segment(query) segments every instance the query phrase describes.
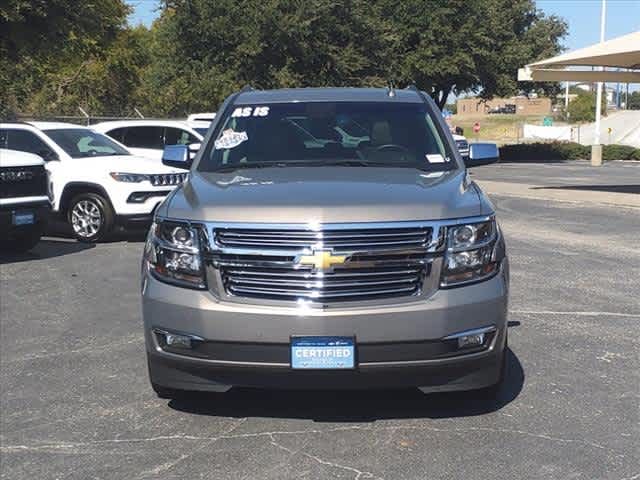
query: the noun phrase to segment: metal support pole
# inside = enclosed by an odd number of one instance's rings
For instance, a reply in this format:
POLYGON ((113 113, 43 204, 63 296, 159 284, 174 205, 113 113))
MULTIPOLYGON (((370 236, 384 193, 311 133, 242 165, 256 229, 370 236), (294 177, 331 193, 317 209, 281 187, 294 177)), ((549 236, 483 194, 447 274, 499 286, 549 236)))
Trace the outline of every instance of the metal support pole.
MULTIPOLYGON (((601 123, 601 109, 603 82, 597 82, 596 108, 595 129, 591 155, 591 162, 592 166, 602 166, 602 147, 600 143, 601 123)), ((604 43, 605 31, 606 9, 606 0, 602 0, 600 39, 600 43, 604 43)), ((603 68, 599 66, 599 70, 603 71, 603 68)))

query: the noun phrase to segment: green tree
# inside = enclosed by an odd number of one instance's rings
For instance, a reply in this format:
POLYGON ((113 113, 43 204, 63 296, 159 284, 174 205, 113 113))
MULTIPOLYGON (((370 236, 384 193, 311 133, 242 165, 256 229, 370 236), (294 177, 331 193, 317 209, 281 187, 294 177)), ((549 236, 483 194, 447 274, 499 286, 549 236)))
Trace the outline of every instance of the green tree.
MULTIPOLYGON (((0 116, 7 117, 14 116, 17 110, 24 110, 25 104, 34 93, 40 90, 51 74, 74 66, 79 66, 89 58, 98 55, 114 40, 125 25, 129 7, 121 0, 101 0, 97 3, 84 0, 4 0, 0 6, 0 116)), ((69 76, 58 77, 58 84, 50 86, 64 94, 65 87, 77 78, 72 68, 69 76)))
MULTIPOLYGON (((560 52, 559 40, 566 34, 566 24, 555 16, 547 17, 536 9, 534 0, 434 0, 427 2, 423 0, 377 0, 373 14, 382 19, 387 40, 388 76, 394 78, 399 85, 414 84, 432 95, 441 108, 446 102, 449 94, 473 91, 486 98, 512 94, 522 88, 516 81, 517 69, 538 59, 560 52)), ((528 90, 537 89, 541 86, 528 84, 523 87, 528 90)))
POLYGON ((81 62, 60 66, 57 70, 46 75, 42 87, 32 95, 24 110, 44 115, 51 114, 78 114, 78 106, 95 115, 105 115, 124 116, 133 114, 133 108, 141 104, 139 93, 143 74, 150 61, 148 42, 150 34, 144 26, 120 31, 112 42, 97 55, 89 55, 84 57, 81 62))
MULTIPOLYGON (((573 123, 591 122, 595 121, 595 116, 596 96, 593 92, 580 91, 574 99, 569 102, 568 111, 569 115, 568 120, 573 123)), ((606 114, 606 100, 603 94, 601 106, 603 114, 606 114)))
POLYGON ((640 91, 637 91, 630 93, 628 100, 628 104, 627 108, 633 110, 640 110, 640 91))
POLYGON ((304 86, 357 85, 364 83, 385 83, 375 76, 379 70, 376 51, 380 51, 381 37, 372 34, 371 18, 363 13, 368 5, 362 0, 345 0, 338 2, 331 0, 219 0, 212 2, 205 0, 166 0, 160 20, 155 25, 154 65, 146 72, 147 96, 157 113, 183 114, 196 109, 211 109, 231 92, 247 84, 260 88, 304 86))

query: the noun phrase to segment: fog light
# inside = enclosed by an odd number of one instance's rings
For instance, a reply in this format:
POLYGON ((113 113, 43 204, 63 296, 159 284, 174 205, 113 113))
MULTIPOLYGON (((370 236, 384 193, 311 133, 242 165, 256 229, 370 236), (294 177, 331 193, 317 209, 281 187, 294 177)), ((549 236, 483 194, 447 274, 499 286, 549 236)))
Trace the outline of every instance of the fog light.
POLYGON ((204 342, 203 338, 198 336, 165 331, 166 330, 154 328, 153 331, 161 348, 166 348, 191 349, 195 347, 198 342, 204 342))
POLYGON ((485 333, 479 333, 477 334, 467 335, 458 338, 458 348, 464 348, 475 347, 483 345, 485 337, 485 333))
POLYGON ((190 337, 185 336, 171 333, 165 333, 165 341, 167 346, 190 349, 192 345, 190 337))
POLYGON ((492 326, 483 327, 471 330, 462 331, 445 337, 442 339, 446 341, 456 342, 458 349, 476 348, 485 346, 486 342, 490 343, 494 336, 494 334, 497 330, 495 326, 491 325, 492 326))

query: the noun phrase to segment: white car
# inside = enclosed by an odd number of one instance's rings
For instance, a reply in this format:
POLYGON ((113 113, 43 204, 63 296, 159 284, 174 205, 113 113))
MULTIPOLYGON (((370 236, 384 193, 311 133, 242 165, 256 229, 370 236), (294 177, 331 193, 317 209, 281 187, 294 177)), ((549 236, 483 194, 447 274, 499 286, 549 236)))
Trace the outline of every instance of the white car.
POLYGON ((76 238, 81 241, 94 242, 104 238, 116 224, 127 226, 151 223, 154 210, 167 194, 186 179, 187 173, 184 169, 172 168, 150 159, 134 156, 122 145, 108 137, 89 128, 67 123, 32 122, 28 123, 0 123, 0 147, 37 154, 45 160, 50 180, 53 200, 52 210, 68 221, 76 238))
POLYGON ((92 129, 105 134, 126 146, 134 154, 149 158, 160 162, 165 146, 172 145, 190 145, 190 149, 196 153, 205 135, 192 128, 187 122, 174 120, 123 120, 98 123, 91 126, 92 129))
POLYGON ((202 113, 198 113, 190 114, 187 118, 187 124, 202 135, 206 135, 208 129, 212 122, 216 116, 216 112, 204 112, 202 113))
POLYGON ((50 196, 50 183, 42 158, 36 155, 24 152, 0 148, 0 250, 6 250, 22 252, 29 250, 38 243, 44 231, 51 207, 50 196))

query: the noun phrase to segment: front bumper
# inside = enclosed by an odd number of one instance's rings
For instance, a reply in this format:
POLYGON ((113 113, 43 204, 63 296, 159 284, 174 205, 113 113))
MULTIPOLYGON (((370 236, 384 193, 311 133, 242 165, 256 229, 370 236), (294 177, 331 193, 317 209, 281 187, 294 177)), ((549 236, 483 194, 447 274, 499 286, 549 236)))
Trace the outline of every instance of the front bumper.
POLYGON ((35 201, 14 203, 5 203, 0 206, 0 230, 3 238, 12 238, 17 235, 28 230, 36 230, 43 231, 49 219, 51 208, 51 203, 47 200, 39 200, 35 201), (13 225, 14 213, 32 213, 34 216, 34 223, 19 225, 13 225))
POLYGON ((471 390, 495 384, 500 376, 507 326, 508 262, 505 258, 498 275, 487 281, 463 287, 437 291, 428 299, 417 302, 320 310, 302 310, 292 307, 257 306, 219 301, 207 291, 188 290, 164 284, 143 271, 143 313, 151 383, 167 388, 209 391, 224 391, 233 386, 276 388, 363 388, 418 387, 425 391, 471 390), (308 371, 291 369, 287 359, 291 335, 355 336, 358 368, 346 371, 308 371), (444 338, 454 333, 495 325, 496 331, 482 348, 464 353, 447 350, 444 338), (160 346, 153 328, 191 334, 202 338, 208 347, 203 351, 167 351, 160 346))

